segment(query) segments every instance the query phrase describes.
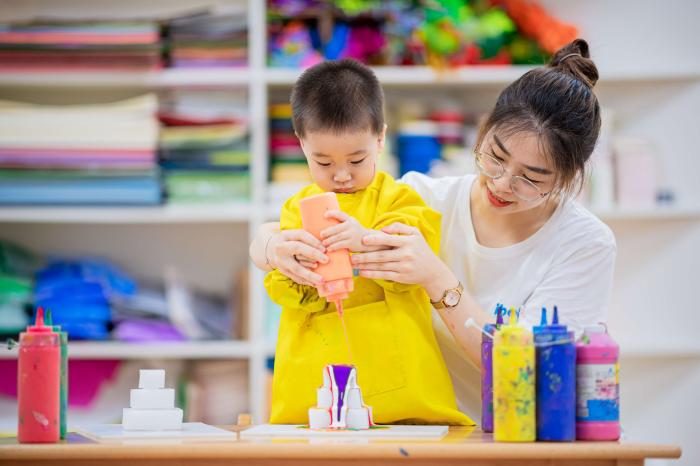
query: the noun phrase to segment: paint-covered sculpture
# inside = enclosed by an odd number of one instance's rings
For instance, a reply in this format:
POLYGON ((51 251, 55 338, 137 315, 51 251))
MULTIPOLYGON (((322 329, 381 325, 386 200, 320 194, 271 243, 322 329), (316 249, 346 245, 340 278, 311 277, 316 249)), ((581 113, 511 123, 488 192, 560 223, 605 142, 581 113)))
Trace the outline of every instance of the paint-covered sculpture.
POLYGON ((314 429, 351 429, 355 430, 366 429, 373 425, 372 418, 372 408, 364 405, 360 388, 357 383, 357 372, 355 367, 350 365, 326 365, 323 372, 323 385, 317 389, 317 406, 309 409, 309 428, 314 429))

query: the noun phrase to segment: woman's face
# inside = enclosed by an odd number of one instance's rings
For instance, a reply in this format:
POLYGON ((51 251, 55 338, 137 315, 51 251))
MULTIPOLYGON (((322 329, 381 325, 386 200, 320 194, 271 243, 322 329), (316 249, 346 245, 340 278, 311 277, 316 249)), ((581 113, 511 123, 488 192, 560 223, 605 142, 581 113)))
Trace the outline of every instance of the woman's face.
POLYGON ((520 132, 508 137, 499 137, 498 133, 492 130, 485 137, 479 149, 480 153, 491 157, 489 164, 494 158, 505 169, 502 175, 496 178, 489 177, 481 169, 478 184, 478 190, 477 195, 480 202, 497 214, 511 214, 536 208, 545 202, 548 194, 555 188, 555 176, 554 169, 548 159, 542 154, 540 145, 536 135, 532 133, 520 132), (520 177, 532 183, 531 185, 518 179, 513 179, 513 176, 520 177), (524 200, 516 194, 531 194, 524 196, 529 200, 524 200), (537 189, 533 190, 533 184, 537 189))

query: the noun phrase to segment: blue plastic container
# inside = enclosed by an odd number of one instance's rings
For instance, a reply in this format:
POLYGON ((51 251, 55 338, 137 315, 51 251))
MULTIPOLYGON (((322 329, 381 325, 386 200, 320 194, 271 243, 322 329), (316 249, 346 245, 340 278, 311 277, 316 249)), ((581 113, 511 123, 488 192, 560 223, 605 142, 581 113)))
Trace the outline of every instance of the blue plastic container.
POLYGON ((536 353, 536 400, 537 422, 537 440, 566 442, 575 440, 576 436, 576 350, 573 332, 569 332, 566 326, 558 324, 558 313, 555 305, 552 324, 547 326, 546 309, 542 309, 542 324, 533 328, 536 353))

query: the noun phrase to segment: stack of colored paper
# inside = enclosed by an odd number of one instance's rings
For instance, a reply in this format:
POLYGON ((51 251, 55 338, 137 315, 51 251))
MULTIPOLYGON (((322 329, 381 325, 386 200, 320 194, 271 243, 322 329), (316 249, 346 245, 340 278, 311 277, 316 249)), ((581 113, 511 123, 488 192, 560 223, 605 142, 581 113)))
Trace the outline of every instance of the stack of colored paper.
POLYGON ((21 71, 30 70, 49 71, 150 70, 159 68, 161 64, 160 54, 161 50, 159 26, 154 22, 114 21, 98 21, 35 21, 23 23, 0 24, 0 71, 21 71))
POLYGON ((31 252, 11 243, 0 241, 0 337, 8 337, 16 338, 20 331, 24 330, 29 323, 29 317, 26 312, 32 301, 32 278, 35 270, 39 268, 41 260, 38 256, 34 256, 31 252))
POLYGON ((248 135, 247 109, 244 98, 233 93, 206 91, 177 91, 165 99, 161 106, 160 119, 167 126, 162 129, 160 143, 161 166, 164 172, 166 189, 169 202, 216 202, 248 199, 250 179, 249 171, 250 159, 248 135))
POLYGON ((245 12, 239 14, 227 15, 205 14, 176 19, 169 23, 168 38, 170 65, 177 68, 184 67, 226 67, 245 66, 247 62, 247 17, 245 12))
POLYGON ((269 112, 270 116, 270 177, 272 182, 310 182, 310 177, 305 157, 294 131, 291 119, 291 104, 275 104, 270 106, 269 112))
POLYGON ((0 100, 0 205, 23 204, 86 205, 113 204, 156 204, 161 202, 161 190, 156 157, 156 150, 159 126, 156 116, 157 103, 155 95, 146 95, 134 99, 104 104, 80 105, 42 105, 0 100))

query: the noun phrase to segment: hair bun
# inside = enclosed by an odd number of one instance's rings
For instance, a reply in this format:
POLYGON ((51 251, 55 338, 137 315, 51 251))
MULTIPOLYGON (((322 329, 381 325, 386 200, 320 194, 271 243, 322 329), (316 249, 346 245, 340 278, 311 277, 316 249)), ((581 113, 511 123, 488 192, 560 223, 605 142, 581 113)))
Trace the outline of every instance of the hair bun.
POLYGON ((590 58, 589 47, 586 41, 582 39, 576 39, 558 50, 551 58, 548 66, 564 73, 571 75, 576 79, 584 83, 591 88, 595 85, 599 78, 598 70, 594 62, 590 58))

